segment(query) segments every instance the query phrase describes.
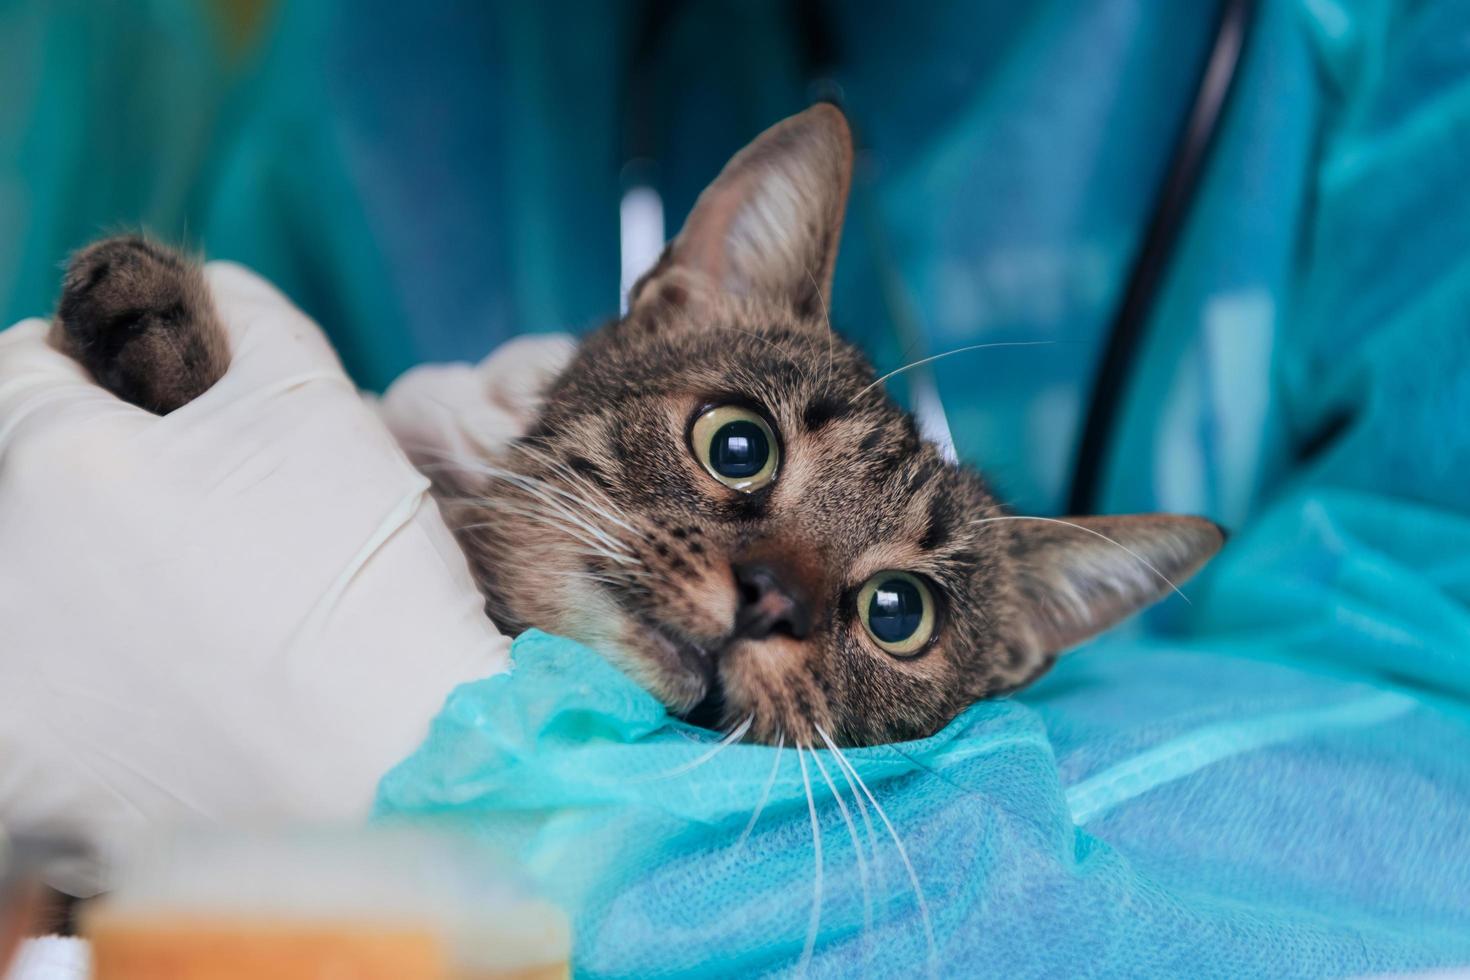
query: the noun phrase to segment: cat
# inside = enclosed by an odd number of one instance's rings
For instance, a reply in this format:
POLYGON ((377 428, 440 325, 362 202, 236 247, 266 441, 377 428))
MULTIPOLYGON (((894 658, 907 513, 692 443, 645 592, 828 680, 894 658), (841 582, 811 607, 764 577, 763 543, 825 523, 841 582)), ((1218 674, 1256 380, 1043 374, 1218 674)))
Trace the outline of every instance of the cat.
MULTIPOLYGON (((680 717, 764 743, 857 746, 927 737, 976 700, 1016 691, 1049 669, 1059 654, 1156 600, 1204 564, 1223 543, 1222 529, 1202 518, 1162 515, 1030 519, 1007 512, 975 469, 949 461, 886 394, 862 352, 833 332, 826 314, 853 163, 851 131, 840 109, 822 103, 773 126, 737 154, 698 199, 684 227, 630 292, 628 313, 589 335, 547 391, 531 429, 497 457, 426 467, 486 597, 487 612, 506 633, 536 627, 577 639, 604 651, 680 717)), ((205 391, 228 368, 227 350, 198 266, 143 238, 123 236, 93 244, 71 260, 54 324, 54 340, 120 397, 159 414, 173 410, 205 391)))

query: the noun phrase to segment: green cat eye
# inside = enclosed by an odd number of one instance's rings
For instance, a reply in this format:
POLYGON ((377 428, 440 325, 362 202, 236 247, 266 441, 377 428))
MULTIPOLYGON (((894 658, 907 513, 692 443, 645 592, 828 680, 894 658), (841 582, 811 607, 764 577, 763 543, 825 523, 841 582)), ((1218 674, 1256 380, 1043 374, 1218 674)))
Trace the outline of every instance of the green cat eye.
POLYGON ((933 635, 936 621, 935 604, 931 592, 922 580, 908 573, 897 571, 885 571, 872 576, 860 590, 857 601, 858 615, 866 632, 882 650, 896 656, 912 656, 922 651, 933 635))
POLYGON ((754 411, 739 406, 725 405, 712 408, 704 412, 694 421, 690 435, 691 448, 705 469, 720 482, 736 490, 751 492, 767 485, 774 479, 779 461, 779 449, 774 433, 764 419, 754 411))

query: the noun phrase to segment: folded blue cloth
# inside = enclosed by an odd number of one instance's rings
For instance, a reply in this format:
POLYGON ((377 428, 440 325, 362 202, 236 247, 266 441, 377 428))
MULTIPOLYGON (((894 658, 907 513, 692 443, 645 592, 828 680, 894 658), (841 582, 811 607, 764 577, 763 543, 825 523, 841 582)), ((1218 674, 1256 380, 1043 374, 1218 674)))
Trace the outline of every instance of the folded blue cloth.
POLYGON ((1010 975, 1243 976, 1340 975, 1470 962, 1470 752, 1470 716, 1461 703, 1255 659, 1258 649, 1121 642, 1099 645, 1067 661, 1027 699, 981 703, 929 740, 834 754, 731 743, 669 717, 660 704, 589 649, 534 631, 516 641, 512 673, 463 686, 452 695, 424 745, 380 785, 380 817, 435 816, 465 821, 516 856, 575 917, 575 968, 588 976, 752 975, 806 966, 814 976, 994 970, 1010 975))

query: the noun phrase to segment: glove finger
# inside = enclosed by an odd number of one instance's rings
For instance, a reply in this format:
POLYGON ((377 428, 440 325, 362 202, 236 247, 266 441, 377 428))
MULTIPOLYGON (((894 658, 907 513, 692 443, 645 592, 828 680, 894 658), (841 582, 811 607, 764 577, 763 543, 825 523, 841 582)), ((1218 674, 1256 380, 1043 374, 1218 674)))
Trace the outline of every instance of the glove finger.
POLYGON ((576 351, 577 341, 569 334, 555 333, 514 338, 502 344, 476 367, 486 398, 518 420, 522 429, 528 428, 538 415, 547 390, 570 362, 576 351))
POLYGON ((337 356, 318 326, 271 284, 246 267, 232 262, 217 261, 206 264, 204 271, 220 321, 229 339, 231 364, 224 378, 215 387, 235 396, 265 389, 287 389, 314 380, 329 380, 351 386, 337 356))
POLYGON ((504 343, 476 366, 462 363, 419 365, 394 381, 377 405, 381 417, 410 457, 421 466, 448 466, 496 455, 529 428, 539 411, 546 390, 564 368, 575 351, 575 341, 565 333, 519 338, 504 343))
POLYGON ((475 460, 494 453, 523 432, 518 419, 487 397, 476 369, 467 363, 419 365, 399 377, 375 404, 380 417, 412 460, 419 465, 441 467, 457 460, 475 460))

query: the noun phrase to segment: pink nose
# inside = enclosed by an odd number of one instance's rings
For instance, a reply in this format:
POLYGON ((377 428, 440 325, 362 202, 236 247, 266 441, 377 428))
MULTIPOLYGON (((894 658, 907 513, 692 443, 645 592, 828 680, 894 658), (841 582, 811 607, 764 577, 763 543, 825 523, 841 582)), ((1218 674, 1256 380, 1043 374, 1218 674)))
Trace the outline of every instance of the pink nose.
POLYGON ((765 563, 736 564, 733 569, 740 596, 735 621, 735 635, 751 639, 764 639, 775 633, 783 633, 797 639, 805 639, 814 628, 811 602, 773 565, 765 563))

